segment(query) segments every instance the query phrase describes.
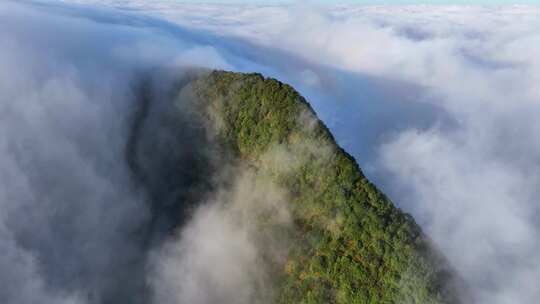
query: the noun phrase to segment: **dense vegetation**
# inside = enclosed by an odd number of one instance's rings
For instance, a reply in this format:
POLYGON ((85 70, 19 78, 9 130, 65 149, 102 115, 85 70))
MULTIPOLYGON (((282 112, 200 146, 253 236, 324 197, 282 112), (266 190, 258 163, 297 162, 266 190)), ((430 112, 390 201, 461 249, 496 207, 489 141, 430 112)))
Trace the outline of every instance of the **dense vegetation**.
POLYGON ((240 159, 272 176, 275 182, 290 192, 290 206, 294 219, 293 245, 284 264, 279 266, 280 279, 276 303, 458 303, 455 277, 446 263, 411 217, 398 209, 364 176, 354 159, 337 145, 328 129, 319 121, 310 106, 293 88, 276 80, 265 78, 258 74, 242 74, 216 71, 201 77, 190 85, 197 99, 205 105, 205 110, 214 124, 221 142, 240 159))

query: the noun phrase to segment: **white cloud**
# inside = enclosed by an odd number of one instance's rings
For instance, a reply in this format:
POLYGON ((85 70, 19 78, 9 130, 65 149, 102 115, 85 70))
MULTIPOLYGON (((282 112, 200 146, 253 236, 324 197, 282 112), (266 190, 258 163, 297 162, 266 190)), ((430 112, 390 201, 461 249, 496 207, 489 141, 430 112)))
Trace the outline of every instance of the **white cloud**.
MULTIPOLYGON (((213 64, 201 60, 189 52, 198 45, 188 40, 172 39, 146 23, 146 19, 133 20, 118 12, 82 10, 75 8, 5 2, 0 5, 0 18, 3 24, 0 30, 0 140, 0 279, 0 302, 8 304, 55 303, 63 304, 116 302, 141 300, 145 281, 144 250, 138 230, 144 230, 150 216, 143 191, 136 191, 124 158, 128 124, 134 104, 133 91, 139 73, 170 63, 187 54, 190 59, 209 67, 213 64)), ((214 53, 215 62, 219 61, 218 54, 214 53)))
MULTIPOLYGON (((60 103, 67 102, 61 96, 84 102, 89 92, 72 75, 84 78, 76 66, 59 75, 48 66, 62 62, 64 54, 87 54, 83 48, 96 42, 76 36, 81 29, 91 32, 90 38, 114 28, 116 34, 105 39, 107 50, 114 50, 109 62, 116 63, 122 58, 151 64, 184 63, 244 71, 259 71, 292 83, 308 98, 342 144, 353 153, 367 171, 400 206, 414 215, 467 280, 481 303, 533 303, 540 294, 535 284, 540 278, 540 264, 536 256, 540 249, 538 203, 540 141, 536 138, 540 128, 540 61, 539 8, 530 6, 485 7, 435 6, 365 6, 309 7, 188 5, 171 2, 82 0, 78 2, 130 11, 113 22, 97 22, 97 29, 76 18, 66 23, 78 27, 64 30, 66 35, 83 46, 52 34, 25 36, 25 30, 37 31, 37 24, 55 24, 59 29, 66 19, 41 16, 38 23, 22 22, 25 11, 10 18, 12 5, 0 7, 0 13, 9 24, 3 31, 9 38, 0 43, 0 87, 3 93, 4 114, 9 110, 35 124, 30 130, 40 129, 44 138, 71 123, 61 121, 57 127, 42 126, 50 113, 29 102, 27 107, 13 106, 10 100, 56 100, 60 103), (48 50, 45 45, 63 44, 55 51, 48 50), (44 53, 37 54, 30 46, 40 45, 44 53), (144 18, 138 14, 148 14, 158 19, 144 18)), ((102 114, 99 108, 85 108, 84 115, 67 103, 68 109, 84 118, 88 112, 97 117, 102 114)), ((103 70, 85 67, 84 71, 113 71, 115 66, 104 65, 103 70)), ((8 131, 0 147, 6 147, 13 134, 8 131)), ((80 8, 74 15, 93 15, 80 8)), ((15 182, 6 172, 0 177, 15 182)), ((101 84, 98 88, 110 91, 111 87, 101 84)), ((9 169, 10 160, 1 165, 9 169)), ((72 161, 78 161, 75 150, 72 161)), ((17 187, 26 187, 23 181, 17 187)))
POLYGON ((291 228, 291 220, 287 206, 287 194, 267 177, 249 168, 235 168, 232 175, 226 175, 228 187, 220 184, 219 190, 212 194, 208 202, 200 205, 176 239, 170 240, 156 252, 152 260, 155 271, 150 277, 150 281, 155 290, 154 303, 176 304, 181 303, 206 304, 220 303, 231 304, 271 303, 273 294, 271 270, 272 265, 284 263, 289 245, 286 240, 276 238, 275 231, 291 228), (261 223, 260 218, 266 219, 261 223))

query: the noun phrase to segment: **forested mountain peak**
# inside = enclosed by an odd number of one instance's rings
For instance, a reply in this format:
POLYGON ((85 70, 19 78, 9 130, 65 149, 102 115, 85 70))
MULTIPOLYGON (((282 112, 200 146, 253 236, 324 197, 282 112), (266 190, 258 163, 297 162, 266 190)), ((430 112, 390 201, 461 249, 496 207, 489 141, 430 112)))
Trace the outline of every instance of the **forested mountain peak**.
MULTIPOLYGON (((259 194, 241 206, 256 212, 247 214, 255 219, 253 237, 264 241, 260 258, 270 274, 274 292, 266 296, 279 303, 460 303, 459 281, 446 261, 411 217, 399 209, 364 176, 354 158, 337 145, 331 133, 318 118, 306 100, 289 85, 261 75, 216 71, 199 73, 180 85, 176 103, 189 99, 207 134, 220 148, 220 168, 225 161, 247 174, 253 183, 250 187, 259 194), (264 203, 258 208, 257 204, 269 197, 275 197, 281 204, 264 203), (279 254, 268 254, 277 240, 279 254), (277 210, 286 209, 287 221, 277 210)), ((238 174, 238 170, 227 170, 229 176, 238 174)))

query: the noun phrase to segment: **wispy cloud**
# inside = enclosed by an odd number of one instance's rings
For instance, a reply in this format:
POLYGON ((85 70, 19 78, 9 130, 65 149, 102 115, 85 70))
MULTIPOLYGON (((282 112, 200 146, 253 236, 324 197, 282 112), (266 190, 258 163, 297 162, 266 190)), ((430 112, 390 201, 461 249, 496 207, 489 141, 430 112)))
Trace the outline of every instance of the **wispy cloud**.
MULTIPOLYGON (((133 90, 141 73, 178 62, 179 58, 196 59, 191 51, 199 46, 188 38, 183 40, 156 33, 151 21, 105 10, 85 10, 75 7, 53 6, 42 4, 25 5, 5 2, 0 5, 0 17, 3 21, 0 46, 0 171, 0 282, 0 303, 80 303, 133 302, 145 300, 141 296, 145 287, 145 248, 142 234, 152 215, 146 203, 147 195, 135 188, 124 158, 130 115, 135 104, 133 90)), ((204 57, 206 62, 213 53, 209 48, 204 57)))

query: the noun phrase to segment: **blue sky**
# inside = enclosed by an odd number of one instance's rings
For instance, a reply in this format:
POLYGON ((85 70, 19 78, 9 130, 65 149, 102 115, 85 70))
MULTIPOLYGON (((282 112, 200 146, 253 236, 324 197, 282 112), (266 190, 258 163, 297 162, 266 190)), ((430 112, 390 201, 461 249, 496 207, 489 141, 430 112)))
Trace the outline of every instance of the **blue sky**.
MULTIPOLYGON (((317 1, 311 0, 310 2, 329 4, 369 4, 373 5, 382 4, 449 4, 482 5, 500 5, 523 4, 531 4, 538 5, 540 4, 540 0, 315 0, 317 1)), ((174 1, 192 3, 239 3, 248 4, 252 3, 263 4, 267 3, 271 4, 275 4, 300 2, 301 1, 289 0, 215 0, 171 0, 174 1)))

